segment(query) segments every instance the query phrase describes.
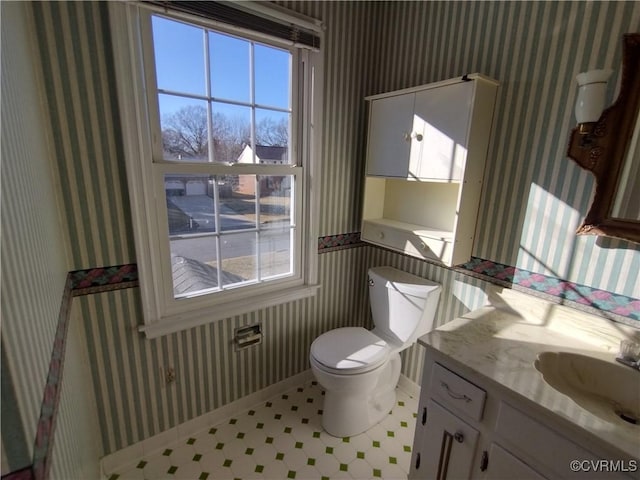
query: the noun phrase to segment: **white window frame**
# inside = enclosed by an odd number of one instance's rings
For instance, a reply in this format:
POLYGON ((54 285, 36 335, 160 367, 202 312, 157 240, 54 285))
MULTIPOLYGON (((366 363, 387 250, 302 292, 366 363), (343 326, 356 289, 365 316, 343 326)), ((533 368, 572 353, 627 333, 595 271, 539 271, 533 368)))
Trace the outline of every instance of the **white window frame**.
MULTIPOLYGON (((135 2, 109 2, 109 10, 119 107, 139 276, 144 322, 139 328, 149 339, 226 318, 315 295, 319 287, 317 277, 319 189, 316 185, 319 180, 321 151, 320 127, 322 123, 322 73, 323 61, 321 52, 295 47, 294 61, 299 63, 299 68, 293 63, 293 89, 298 71, 304 77, 299 81, 303 87, 293 102, 294 116, 297 107, 308 112, 301 126, 292 120, 292 148, 299 149, 291 158, 300 158, 302 165, 280 166, 283 175, 297 175, 293 213, 297 231, 297 244, 292 246, 300 250, 299 263, 294 266, 295 275, 289 278, 183 299, 174 299, 169 255, 167 217, 163 174, 170 172, 213 174, 226 174, 232 167, 237 175, 237 167, 220 164, 200 164, 171 162, 151 161, 159 143, 152 127, 158 115, 147 98, 156 94, 156 90, 148 88, 149 72, 144 69, 143 59, 153 52, 143 52, 142 36, 155 7, 135 2), (294 137, 301 141, 295 144, 294 137)), ((286 48, 292 48, 282 40, 262 39, 260 35, 213 22, 207 22, 180 14, 185 21, 286 48)), ((267 173, 263 165, 241 165, 243 174, 274 173, 273 165, 267 173)), ((322 41, 321 26, 315 26, 322 41)))

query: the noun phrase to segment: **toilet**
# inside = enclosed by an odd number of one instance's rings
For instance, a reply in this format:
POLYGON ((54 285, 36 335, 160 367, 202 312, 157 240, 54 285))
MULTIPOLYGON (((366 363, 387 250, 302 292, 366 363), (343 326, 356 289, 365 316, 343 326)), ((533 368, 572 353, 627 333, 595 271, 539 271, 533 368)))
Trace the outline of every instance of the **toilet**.
POLYGON ((326 332, 313 341, 310 351, 310 362, 312 371, 317 381, 325 390, 322 425, 326 432, 337 437, 348 437, 364 432, 384 418, 395 404, 395 390, 400 376, 401 364, 400 352, 415 343, 417 338, 431 330, 442 286, 436 283, 387 266, 371 268, 368 273, 369 296, 374 328, 370 331, 361 327, 343 327, 326 332))

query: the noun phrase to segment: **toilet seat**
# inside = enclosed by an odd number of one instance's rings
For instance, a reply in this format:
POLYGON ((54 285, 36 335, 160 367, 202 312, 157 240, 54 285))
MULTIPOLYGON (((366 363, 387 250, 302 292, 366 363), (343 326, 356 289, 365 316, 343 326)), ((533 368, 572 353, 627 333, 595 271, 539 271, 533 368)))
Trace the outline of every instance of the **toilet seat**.
POLYGON ((374 369, 385 363, 389 356, 391 350, 385 341, 368 330, 361 327, 343 327, 326 332, 315 339, 311 346, 311 356, 323 370, 333 373, 344 375, 364 373, 374 369))

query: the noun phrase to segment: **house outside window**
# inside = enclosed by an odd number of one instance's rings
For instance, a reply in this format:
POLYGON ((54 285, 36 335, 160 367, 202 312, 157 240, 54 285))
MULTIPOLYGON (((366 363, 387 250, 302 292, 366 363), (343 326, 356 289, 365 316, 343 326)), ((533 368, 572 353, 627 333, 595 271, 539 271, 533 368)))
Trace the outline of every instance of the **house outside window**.
POLYGON ((119 98, 123 120, 127 166, 145 319, 142 329, 151 337, 314 294, 316 290, 317 227, 313 222, 316 200, 311 195, 310 182, 317 172, 319 99, 320 55, 317 51, 196 17, 139 4, 117 4, 111 7, 119 98))

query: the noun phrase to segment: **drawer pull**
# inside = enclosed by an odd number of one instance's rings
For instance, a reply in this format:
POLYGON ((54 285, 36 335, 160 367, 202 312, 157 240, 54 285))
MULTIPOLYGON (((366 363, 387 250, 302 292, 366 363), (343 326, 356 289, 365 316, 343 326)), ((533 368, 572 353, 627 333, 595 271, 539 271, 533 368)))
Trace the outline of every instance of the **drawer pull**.
POLYGON ((466 395, 464 394, 459 394, 450 389, 450 388, 446 382, 442 381, 441 380, 441 385, 446 391, 449 396, 454 399, 459 400, 463 400, 468 403, 472 401, 472 399, 466 395))
POLYGON ((423 408, 422 419, 422 425, 425 425, 427 420, 427 408, 425 407, 423 408))

